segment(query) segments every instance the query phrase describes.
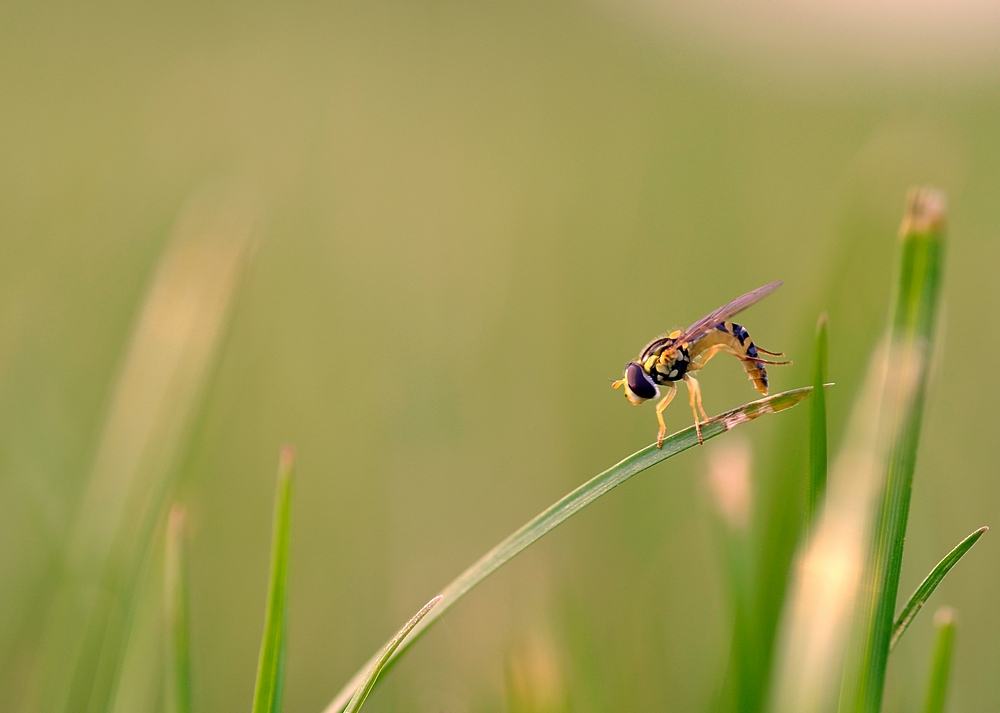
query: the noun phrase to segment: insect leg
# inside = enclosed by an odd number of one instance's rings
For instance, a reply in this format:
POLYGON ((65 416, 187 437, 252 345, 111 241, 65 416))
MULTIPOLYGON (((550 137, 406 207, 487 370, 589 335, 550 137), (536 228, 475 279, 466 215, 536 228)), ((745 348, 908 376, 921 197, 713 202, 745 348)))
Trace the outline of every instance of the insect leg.
POLYGON ((662 415, 663 410, 669 405, 676 393, 676 387, 674 382, 668 382, 665 388, 666 394, 657 405, 656 410, 656 414, 660 426, 657 439, 657 448, 662 448, 662 443, 665 437, 666 431, 666 427, 662 415))
POLYGON ((702 417, 703 422, 708 420, 708 416, 703 407, 700 389, 700 384, 692 377, 691 381, 694 381, 695 389, 695 399, 697 407, 702 417))
POLYGON ((758 351, 769 355, 778 357, 785 356, 785 354, 780 352, 772 352, 757 346, 758 351))
POLYGON ((704 441, 701 433, 699 415, 699 410, 706 422, 708 418, 703 408, 699 383, 694 377, 686 374, 684 378, 689 390, 689 401, 694 417, 695 424, 699 445, 702 445, 704 441))
POLYGON ((717 344, 710 347, 698 357, 697 362, 688 367, 688 372, 702 369, 715 355, 721 351, 725 351, 734 355, 739 356, 729 345, 723 344, 717 344))

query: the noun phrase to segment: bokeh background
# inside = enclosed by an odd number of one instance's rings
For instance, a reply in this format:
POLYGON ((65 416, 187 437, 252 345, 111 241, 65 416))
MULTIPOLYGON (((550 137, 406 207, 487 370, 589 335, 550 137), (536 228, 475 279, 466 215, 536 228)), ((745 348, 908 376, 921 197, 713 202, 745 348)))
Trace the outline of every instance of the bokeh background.
MULTIPOLYGON (((57 665, 61 629, 52 604, 66 596, 66 561, 86 581, 87 533, 145 512, 122 482, 158 482, 188 510, 195 710, 246 711, 250 707, 263 617, 277 453, 286 441, 298 450, 285 711, 318 712, 365 659, 426 600, 492 545, 574 486, 651 441, 657 429, 652 407, 633 409, 608 384, 645 342, 775 278, 786 285, 740 319, 763 347, 787 350, 797 364, 772 374, 778 391, 809 383, 813 327, 822 309, 830 314, 831 435, 834 450, 890 299, 896 231, 909 185, 933 183, 949 196, 949 232, 943 332, 915 483, 901 593, 905 596, 955 543, 978 526, 1000 524, 997 422, 1000 291, 1000 7, 986 1, 701 3, 627 0, 583 3, 374 3, 4 4, 0 18, 0 709, 45 710, 44 670, 57 665)), ((721 439, 643 474, 567 523, 487 581, 440 622, 384 680, 367 705, 374 711, 502 711, 525 685, 539 710, 721 710, 731 628, 718 515, 706 482, 707 459, 721 439)), ((933 596, 960 613, 951 710, 997 710, 1000 568, 991 532, 933 596)), ((746 426, 756 502, 767 492, 769 465, 783 457, 805 465, 805 408, 746 426)), ((886 711, 914 710, 921 699, 930 654, 931 616, 923 615, 891 658, 886 711)), ((159 649, 132 645, 117 708, 162 706, 152 669, 159 649)), ((710 414, 754 397, 738 362, 719 358, 701 379, 710 414)), ((665 413, 671 429, 690 425, 681 399, 665 413)), ((145 582, 163 539, 152 531, 145 582)), ((138 619, 156 616, 151 594, 138 619)), ((751 528, 774 515, 757 507, 751 528)))

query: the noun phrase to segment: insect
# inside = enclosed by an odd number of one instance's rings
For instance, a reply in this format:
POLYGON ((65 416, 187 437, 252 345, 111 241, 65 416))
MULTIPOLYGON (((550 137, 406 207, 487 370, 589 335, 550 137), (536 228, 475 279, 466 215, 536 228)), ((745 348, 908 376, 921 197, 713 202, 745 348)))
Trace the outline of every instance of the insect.
POLYGON ((683 380, 687 386, 699 444, 703 444, 700 415, 706 422, 708 418, 703 408, 700 387, 692 373, 701 370, 718 352, 727 352, 739 358, 756 389, 766 396, 768 392, 768 376, 764 365, 788 365, 791 361, 771 361, 760 358, 761 353, 780 358, 784 353, 769 352, 755 345, 744 327, 728 320, 765 297, 781 286, 782 281, 775 281, 741 296, 696 322, 683 332, 679 330, 653 340, 643 349, 638 358, 626 366, 623 378, 613 382, 613 388, 623 387, 624 393, 631 404, 636 405, 661 396, 661 385, 665 393, 655 409, 659 425, 657 448, 661 448, 666 432, 662 413, 676 395, 676 382, 683 380))

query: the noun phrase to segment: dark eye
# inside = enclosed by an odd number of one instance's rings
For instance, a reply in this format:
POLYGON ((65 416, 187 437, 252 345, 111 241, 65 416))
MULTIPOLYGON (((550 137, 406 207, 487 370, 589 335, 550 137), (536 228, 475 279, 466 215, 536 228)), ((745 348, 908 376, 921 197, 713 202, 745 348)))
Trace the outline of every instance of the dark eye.
POLYGON ((626 369, 626 382, 630 390, 637 396, 643 399, 653 399, 657 394, 657 389, 655 384, 652 380, 643 370, 639 363, 631 362, 626 369))

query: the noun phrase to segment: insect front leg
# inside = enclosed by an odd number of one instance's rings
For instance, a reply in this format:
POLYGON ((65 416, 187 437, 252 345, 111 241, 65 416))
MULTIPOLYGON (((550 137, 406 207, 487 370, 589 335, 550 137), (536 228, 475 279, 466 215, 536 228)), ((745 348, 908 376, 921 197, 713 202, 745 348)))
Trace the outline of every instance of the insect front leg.
POLYGON ((689 391, 689 401, 694 417, 695 424, 699 445, 703 445, 704 441, 701 433, 699 415, 699 411, 704 420, 708 420, 707 415, 703 409, 699 383, 693 376, 686 374, 684 378, 689 391))
POLYGON ((662 443, 665 438, 666 432, 666 427, 662 415, 663 410, 667 407, 676 394, 676 387, 674 382, 668 382, 665 386, 665 395, 657 405, 656 410, 656 415, 660 426, 657 439, 657 449, 662 448, 662 443))

